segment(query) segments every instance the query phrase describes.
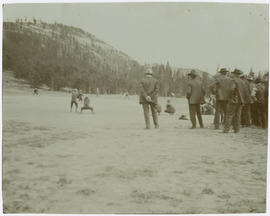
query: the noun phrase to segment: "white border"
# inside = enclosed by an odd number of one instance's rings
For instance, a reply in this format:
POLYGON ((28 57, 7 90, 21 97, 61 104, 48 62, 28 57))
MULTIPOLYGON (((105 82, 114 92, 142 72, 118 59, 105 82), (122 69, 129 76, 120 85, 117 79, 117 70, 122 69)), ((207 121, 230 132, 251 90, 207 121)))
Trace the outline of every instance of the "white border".
MULTIPOLYGON (((148 1, 140 0, 127 0, 123 1, 119 0, 79 0, 77 1, 71 0, 17 0, 0 0, 1 6, 4 4, 28 3, 116 3, 123 2, 121 3, 136 2, 183 2, 187 3, 196 2, 219 3, 243 3, 264 4, 268 4, 268 11, 269 7, 270 0, 226 0, 185 0, 186 1, 180 0, 172 0, 168 1, 164 0, 146 0, 148 1)), ((256 213, 244 214, 226 214, 226 216, 242 216, 261 215, 263 216, 270 215, 269 209, 270 207, 270 188, 269 190, 270 179, 268 178, 270 175, 270 171, 269 167, 270 165, 269 158, 270 150, 268 145, 267 171, 267 186, 266 190, 267 194, 266 207, 266 213, 260 213, 254 214, 256 213)), ((60 216, 66 214, 3 214, 2 185, 2 181, 1 182, 0 190, 1 188, 0 195, 0 215, 20 215, 24 216, 31 215, 37 215, 44 216, 55 215, 60 216)), ((0 38, 1 42, 0 43, 1 53, 0 55, 1 59, 0 64, 1 72, 0 77, 2 81, 2 29, 3 12, 2 8, 0 12, 0 17, 1 21, 0 28, 1 33, 0 38)), ((1 158, 0 175, 0 179, 2 180, 2 145, 1 146, 0 154, 1 158)), ((1 145, 2 143, 2 122, 1 120, 0 129, 0 133, 1 145)), ((2 102, 2 83, 1 81, 0 88, 0 99, 2 102)), ((222 216, 225 214, 204 214, 202 215, 214 216, 218 216, 218 215, 222 216)), ((0 117, 2 120, 2 106, 0 106, 0 117)), ((100 216, 105 214, 91 214, 92 215, 96 215, 100 216)), ((268 44, 269 48, 268 49, 268 54, 270 49, 269 42, 268 44)), ((269 129, 268 127, 268 141, 269 139, 269 129)), ((79 214, 68 214, 71 215, 81 215, 79 214)), ((268 117, 268 122, 270 122, 270 117, 268 117)), ((189 215, 197 215, 199 214, 187 214, 189 215)), ((115 215, 113 214, 107 214, 105 215, 115 215)), ((130 215, 136 215, 134 214, 127 214, 130 215)), ((161 213, 156 215, 162 215, 161 213)), ((83 214, 86 215, 88 214, 83 214)), ((145 214, 140 214, 143 215, 145 214)), ((186 214, 181 214, 184 215, 186 214)))

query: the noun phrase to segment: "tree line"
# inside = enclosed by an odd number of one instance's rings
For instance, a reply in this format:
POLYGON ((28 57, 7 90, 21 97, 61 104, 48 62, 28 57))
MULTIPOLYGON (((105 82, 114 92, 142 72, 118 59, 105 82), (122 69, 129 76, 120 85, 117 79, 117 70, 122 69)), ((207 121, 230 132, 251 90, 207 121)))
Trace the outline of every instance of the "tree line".
MULTIPOLYGON (((3 22, 3 69, 12 70, 17 78, 27 79, 34 88, 44 84, 53 90, 60 90, 65 87, 82 89, 85 93, 95 93, 96 89, 100 89, 101 94, 117 94, 125 92, 129 92, 129 94, 139 94, 139 83, 144 74, 144 66, 140 64, 123 53, 113 48, 96 38, 92 35, 78 28, 57 23, 50 24, 33 19, 33 21, 16 20, 16 22, 3 22)), ((172 69, 168 61, 166 65, 160 64, 152 65, 154 76, 160 81, 160 88, 159 92, 161 96, 169 96, 172 92, 179 96, 185 95, 187 80, 186 72, 181 69, 172 69)), ((207 73, 202 73, 203 81, 206 85, 209 78, 207 73)))

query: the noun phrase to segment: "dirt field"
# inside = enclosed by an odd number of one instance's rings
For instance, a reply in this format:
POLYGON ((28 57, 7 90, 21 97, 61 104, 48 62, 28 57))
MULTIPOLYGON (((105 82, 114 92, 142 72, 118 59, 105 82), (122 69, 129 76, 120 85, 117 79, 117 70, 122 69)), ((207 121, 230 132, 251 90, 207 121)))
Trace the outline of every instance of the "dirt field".
MULTIPOLYGON (((230 213, 265 212, 266 202, 267 131, 255 128, 242 129, 240 134, 224 134, 219 130, 213 130, 213 116, 203 116, 206 129, 189 130, 190 122, 177 119, 182 114, 188 114, 186 99, 171 99, 177 110, 177 114, 173 116, 162 113, 159 118, 160 124, 160 129, 144 130, 144 123, 142 109, 138 103, 138 97, 132 97, 125 99, 121 96, 90 96, 90 102, 95 108, 95 114, 86 111, 82 114, 69 112, 70 97, 69 93, 60 93, 41 91, 39 96, 33 96, 31 90, 15 91, 4 89, 3 102, 3 192, 4 212, 9 213, 192 213, 230 213)), ((164 109, 166 99, 161 97, 160 102, 164 109)))

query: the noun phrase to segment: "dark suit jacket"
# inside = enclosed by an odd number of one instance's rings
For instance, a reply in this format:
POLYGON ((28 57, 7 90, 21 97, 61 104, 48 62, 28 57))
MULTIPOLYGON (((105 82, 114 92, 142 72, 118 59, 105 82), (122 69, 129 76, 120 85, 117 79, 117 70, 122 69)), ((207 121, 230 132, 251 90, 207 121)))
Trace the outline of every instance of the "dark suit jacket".
POLYGON ((189 104, 199 104, 203 103, 204 99, 204 96, 205 92, 202 85, 202 81, 198 78, 197 78, 190 80, 188 83, 187 99, 189 100, 189 104))
POLYGON ((145 98, 146 96, 150 96, 152 100, 152 102, 150 102, 151 103, 157 104, 158 102, 157 98, 158 96, 158 83, 157 79, 156 79, 152 77, 146 77, 141 81, 140 86, 140 97, 139 102, 140 104, 147 103, 148 103, 145 98))
POLYGON ((243 80, 242 81, 239 77, 235 77, 231 79, 231 84, 229 98, 229 102, 233 103, 237 103, 244 104, 247 102, 246 99, 247 96, 245 95, 247 94, 245 84, 243 80))
POLYGON ((230 78, 225 75, 221 74, 220 75, 215 77, 215 81, 214 85, 216 88, 216 100, 219 101, 227 101, 228 99, 229 94, 230 90, 230 78))

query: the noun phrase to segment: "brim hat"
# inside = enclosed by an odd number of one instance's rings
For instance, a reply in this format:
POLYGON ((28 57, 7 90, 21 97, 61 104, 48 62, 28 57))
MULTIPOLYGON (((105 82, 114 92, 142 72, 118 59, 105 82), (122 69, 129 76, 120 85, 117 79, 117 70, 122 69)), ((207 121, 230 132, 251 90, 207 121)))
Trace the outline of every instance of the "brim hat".
POLYGON ((225 73, 230 72, 225 68, 221 68, 219 72, 220 73, 225 73))
POLYGON ((152 76, 153 72, 151 68, 147 68, 145 72, 145 74, 151 74, 152 76))
POLYGON ((260 83, 261 81, 261 79, 260 78, 256 78, 255 83, 260 83))
POLYGON ((243 73, 238 69, 235 69, 235 70, 231 72, 231 73, 239 75, 243 73))
POLYGON ((192 69, 188 74, 188 76, 197 76, 197 75, 196 71, 192 69))
POLYGON ((247 80, 253 81, 255 79, 251 76, 249 76, 248 75, 247 80))

